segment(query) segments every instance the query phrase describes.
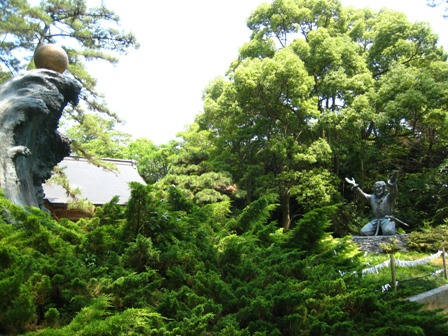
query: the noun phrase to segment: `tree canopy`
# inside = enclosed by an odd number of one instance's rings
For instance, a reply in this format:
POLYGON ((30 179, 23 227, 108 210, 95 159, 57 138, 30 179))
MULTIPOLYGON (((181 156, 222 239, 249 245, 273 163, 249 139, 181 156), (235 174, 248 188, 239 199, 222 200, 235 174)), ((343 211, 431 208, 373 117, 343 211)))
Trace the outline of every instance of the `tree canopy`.
MULTIPOLYGON (((248 202, 270 190, 281 196, 283 228, 288 229, 292 219, 313 208, 341 200, 341 196, 345 196, 341 186, 344 176, 355 176, 363 184, 386 178, 387 173, 398 168, 406 179, 416 172, 431 171, 434 179, 446 156, 445 149, 446 137, 445 126, 447 105, 446 54, 437 44, 437 37, 426 23, 411 23, 403 14, 385 9, 377 12, 365 9, 345 8, 336 0, 314 1, 275 0, 270 4, 261 4, 248 19, 248 26, 252 31, 251 40, 241 47, 238 59, 232 63, 226 78, 217 78, 205 91, 204 112, 197 120, 200 126, 212 132, 220 160, 228 166, 237 185, 245 191, 248 202)), ((402 199, 403 208, 413 206, 402 199)))

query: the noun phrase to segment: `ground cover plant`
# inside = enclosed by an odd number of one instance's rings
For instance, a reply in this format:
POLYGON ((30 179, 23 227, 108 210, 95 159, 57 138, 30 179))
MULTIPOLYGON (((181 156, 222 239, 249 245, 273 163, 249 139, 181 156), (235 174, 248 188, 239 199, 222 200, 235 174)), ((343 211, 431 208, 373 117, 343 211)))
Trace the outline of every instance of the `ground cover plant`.
POLYGON ((253 202, 238 214, 230 213, 227 202, 198 206, 184 197, 177 188, 172 188, 166 198, 159 198, 153 187, 134 184, 128 208, 117 206, 116 200, 97 210, 94 217, 74 223, 66 220, 59 223, 40 210, 20 208, 1 198, 0 246, 1 262, 0 272, 2 299, 0 303, 0 333, 10 335, 207 335, 445 335, 448 331, 445 317, 433 312, 420 311, 417 304, 400 300, 394 295, 377 291, 357 275, 362 268, 361 255, 347 239, 333 239, 327 231, 336 206, 319 208, 309 212, 291 230, 284 232, 270 217, 278 206, 276 195, 267 195, 253 202))

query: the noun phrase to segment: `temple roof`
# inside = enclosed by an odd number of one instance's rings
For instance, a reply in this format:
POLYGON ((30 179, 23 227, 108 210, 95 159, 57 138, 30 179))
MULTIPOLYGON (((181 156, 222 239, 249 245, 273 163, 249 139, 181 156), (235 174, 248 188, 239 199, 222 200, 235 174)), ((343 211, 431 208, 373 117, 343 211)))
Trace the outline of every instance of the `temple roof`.
MULTIPOLYGON (((119 204, 126 204, 130 197, 130 192, 129 183, 133 181, 145 184, 142 178, 138 173, 134 162, 130 160, 108 159, 103 159, 104 162, 113 164, 117 167, 117 171, 113 171, 94 165, 83 158, 71 156, 66 158, 57 165, 63 169, 70 183, 71 189, 78 188, 81 192, 80 198, 85 198, 95 205, 102 205, 108 202, 115 196, 119 196, 119 204)), ((46 200, 53 204, 68 204, 69 198, 65 190, 59 185, 47 181, 43 186, 46 200)))

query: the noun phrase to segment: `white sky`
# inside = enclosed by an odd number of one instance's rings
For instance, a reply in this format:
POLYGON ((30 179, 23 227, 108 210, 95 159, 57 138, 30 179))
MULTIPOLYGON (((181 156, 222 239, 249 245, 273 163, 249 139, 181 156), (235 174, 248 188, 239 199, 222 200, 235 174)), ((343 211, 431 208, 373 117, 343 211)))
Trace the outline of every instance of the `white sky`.
MULTIPOLYGON (((120 129, 131 134, 136 138, 145 137, 157 144, 167 143, 194 121, 195 116, 202 111, 202 93, 208 83, 218 76, 223 76, 231 62, 237 57, 239 47, 249 39, 250 32, 245 22, 253 10, 264 1, 260 0, 125 0, 103 0, 106 6, 116 12, 120 17, 123 28, 134 33, 140 44, 140 48, 122 57, 117 65, 97 64, 89 69, 98 80, 98 88, 105 96, 107 102, 112 111, 116 112, 125 123, 120 129)), ((428 21, 439 36, 441 44, 448 50, 448 34, 444 34, 444 30, 448 28, 448 20, 442 19, 442 8, 428 8, 425 0, 342 0, 342 5, 350 5, 358 8, 367 7, 378 9, 385 7, 405 12, 411 21, 428 21)))

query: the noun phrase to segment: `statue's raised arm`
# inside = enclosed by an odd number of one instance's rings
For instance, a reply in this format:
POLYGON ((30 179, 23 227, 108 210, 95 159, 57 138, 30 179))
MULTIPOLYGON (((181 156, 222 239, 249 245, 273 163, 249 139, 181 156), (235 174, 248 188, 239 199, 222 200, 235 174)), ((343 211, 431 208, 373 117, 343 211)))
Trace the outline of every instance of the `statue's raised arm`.
POLYGON ((398 171, 396 170, 394 170, 390 178, 387 182, 389 189, 390 196, 392 199, 394 201, 397 195, 398 189, 397 181, 398 179, 398 171))

